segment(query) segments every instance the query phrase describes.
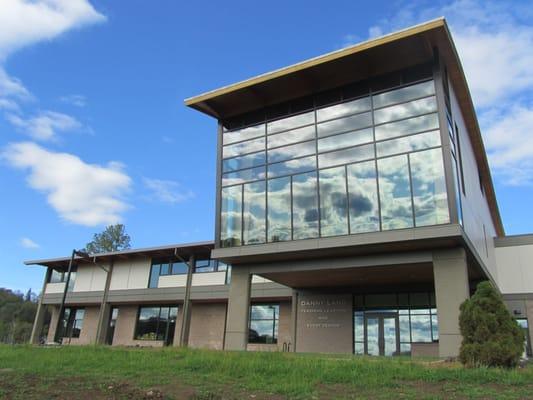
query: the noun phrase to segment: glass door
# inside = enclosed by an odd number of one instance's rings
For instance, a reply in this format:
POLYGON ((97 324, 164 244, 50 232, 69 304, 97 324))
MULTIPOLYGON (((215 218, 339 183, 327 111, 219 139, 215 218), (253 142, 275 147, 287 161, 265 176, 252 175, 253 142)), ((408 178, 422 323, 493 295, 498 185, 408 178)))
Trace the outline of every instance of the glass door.
POLYGON ((112 345, 115 330, 116 322, 118 317, 118 313, 119 309, 116 307, 114 307, 111 309, 109 322, 106 337, 106 344, 108 345, 112 345))
POLYGON ((398 327, 398 317, 394 314, 365 314, 365 354, 376 356, 391 356, 399 354, 398 327))

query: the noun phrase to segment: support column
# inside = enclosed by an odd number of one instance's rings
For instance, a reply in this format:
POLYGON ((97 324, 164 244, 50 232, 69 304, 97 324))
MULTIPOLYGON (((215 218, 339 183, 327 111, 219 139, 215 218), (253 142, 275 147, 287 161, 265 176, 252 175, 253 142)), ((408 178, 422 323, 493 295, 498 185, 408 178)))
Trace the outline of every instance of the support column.
POLYGON ((458 356, 462 339, 459 327, 460 304, 469 298, 469 288, 467 262, 465 250, 461 248, 454 249, 433 251, 433 265, 435 288, 436 303, 438 316, 439 336, 439 357, 454 357, 458 356))
POLYGON ((226 326, 224 350, 246 350, 248 339, 249 310, 251 285, 251 275, 247 267, 232 266, 232 271, 231 282, 229 290, 228 305, 226 326))
POLYGON ((38 305, 34 321, 30 338, 30 344, 39 344, 45 317, 46 313, 46 306, 42 303, 46 288, 46 285, 49 279, 52 270, 49 266, 46 271, 42 289, 39 298, 38 305))
POLYGON ((110 310, 111 308, 108 302, 108 297, 114 264, 114 260, 112 258, 106 272, 106 280, 99 313, 97 329, 96 338, 96 344, 105 344, 106 340, 107 333, 108 327, 108 322, 110 318, 110 310))
POLYGON ((296 352, 296 347, 297 341, 296 343, 297 333, 297 321, 298 299, 298 292, 295 290, 292 291, 291 314, 291 338, 292 346, 290 350, 292 352, 296 352))
POLYGON ((191 311, 191 302, 190 298, 191 296, 192 278, 196 262, 193 254, 187 263, 188 267, 188 271, 185 292, 184 300, 182 310, 181 326, 180 327, 179 346, 187 347, 188 343, 190 329, 191 311))

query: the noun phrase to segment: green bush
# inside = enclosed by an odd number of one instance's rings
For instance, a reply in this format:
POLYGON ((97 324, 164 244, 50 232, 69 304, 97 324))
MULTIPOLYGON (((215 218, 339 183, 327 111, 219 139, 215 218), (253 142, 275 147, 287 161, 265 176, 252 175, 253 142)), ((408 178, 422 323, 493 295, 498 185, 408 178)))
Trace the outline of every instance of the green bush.
POLYGON ((460 361, 467 366, 489 366, 512 367, 516 366, 524 350, 524 335, 521 328, 507 309, 500 294, 489 282, 487 281, 478 284, 475 294, 461 305, 459 318, 460 328, 463 338, 459 356, 460 361))

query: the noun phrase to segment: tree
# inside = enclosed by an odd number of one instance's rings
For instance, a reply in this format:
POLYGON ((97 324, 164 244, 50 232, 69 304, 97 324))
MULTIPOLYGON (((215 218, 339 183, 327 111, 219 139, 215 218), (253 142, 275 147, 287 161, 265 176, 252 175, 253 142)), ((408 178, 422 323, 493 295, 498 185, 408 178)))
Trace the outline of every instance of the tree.
POLYGON ((463 337, 459 358, 462 363, 468 366, 494 366, 511 367, 516 366, 524 350, 524 333, 516 321, 507 309, 501 296, 490 282, 486 281, 478 284, 475 294, 461 304, 459 321, 461 333, 463 337))
POLYGON ((125 231, 125 226, 122 224, 108 225, 103 232, 95 234, 94 233, 93 240, 86 245, 84 251, 91 254, 116 251, 124 250, 130 248, 130 236, 125 231))

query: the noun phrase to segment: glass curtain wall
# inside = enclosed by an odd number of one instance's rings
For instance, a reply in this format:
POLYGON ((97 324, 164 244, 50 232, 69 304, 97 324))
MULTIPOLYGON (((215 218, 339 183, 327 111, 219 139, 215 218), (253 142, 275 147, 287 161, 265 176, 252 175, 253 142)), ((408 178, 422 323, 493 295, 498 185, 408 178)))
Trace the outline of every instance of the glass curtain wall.
POLYGON ((220 231, 220 245, 224 247, 361 233, 450 223, 434 82, 427 80, 413 84, 324 107, 311 106, 310 111, 240 129, 223 132, 220 231))

